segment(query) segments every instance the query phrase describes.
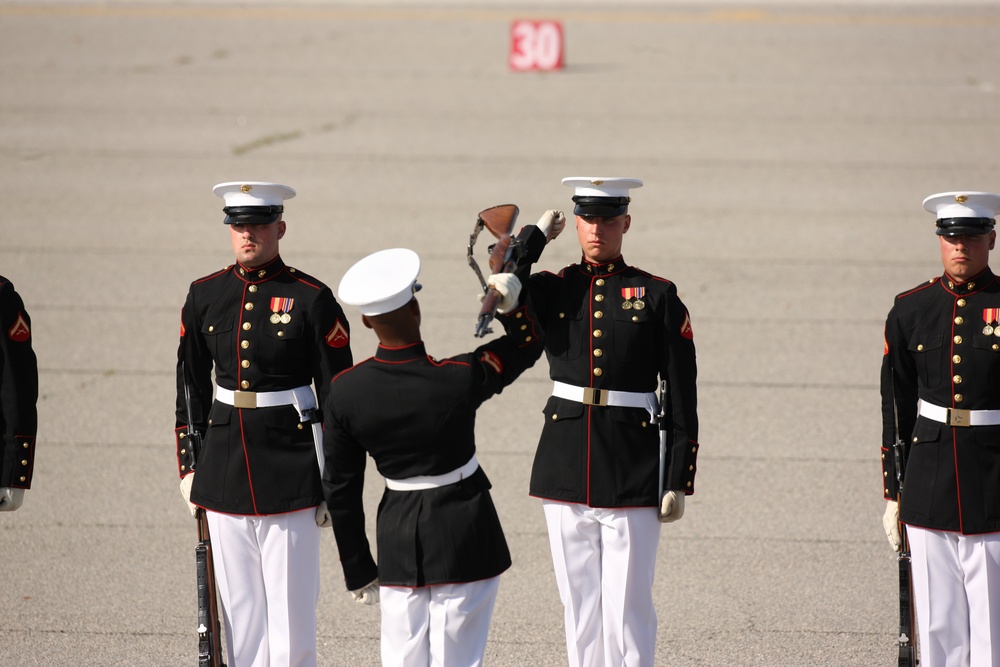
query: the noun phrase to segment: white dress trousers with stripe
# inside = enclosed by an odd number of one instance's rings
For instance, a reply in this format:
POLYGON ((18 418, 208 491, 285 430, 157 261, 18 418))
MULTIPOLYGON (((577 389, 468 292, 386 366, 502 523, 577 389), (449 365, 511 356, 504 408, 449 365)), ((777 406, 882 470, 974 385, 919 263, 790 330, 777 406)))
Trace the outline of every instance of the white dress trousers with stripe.
POLYGON ((912 580, 915 598, 921 667, 1000 667, 1000 533, 969 535, 906 526, 911 553, 912 580))
POLYGON ((228 667, 316 667, 316 612, 319 596, 319 575, 321 530, 315 523, 315 507, 288 513, 264 516, 239 516, 207 511, 218 590, 224 614, 228 667))
POLYGON ((661 527, 655 508, 592 508, 585 505, 544 500, 543 507, 547 525, 556 581, 564 608, 566 639, 570 667, 650 667, 654 665, 657 621, 652 594, 657 546, 661 527))
POLYGON ((381 628, 381 654, 383 667, 478 667, 482 665, 491 618, 499 586, 499 576, 488 579, 466 583, 434 585, 423 587, 380 586, 381 628))

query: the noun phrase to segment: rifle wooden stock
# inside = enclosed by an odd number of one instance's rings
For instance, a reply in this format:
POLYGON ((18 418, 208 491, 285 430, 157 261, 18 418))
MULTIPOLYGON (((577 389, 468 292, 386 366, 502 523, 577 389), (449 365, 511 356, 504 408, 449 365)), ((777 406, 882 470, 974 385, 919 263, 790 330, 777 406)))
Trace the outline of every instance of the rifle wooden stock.
POLYGON ((226 667, 222 656, 221 633, 211 543, 205 509, 199 508, 196 513, 199 540, 196 550, 198 603, 198 630, 199 642, 198 663, 199 667, 226 667))

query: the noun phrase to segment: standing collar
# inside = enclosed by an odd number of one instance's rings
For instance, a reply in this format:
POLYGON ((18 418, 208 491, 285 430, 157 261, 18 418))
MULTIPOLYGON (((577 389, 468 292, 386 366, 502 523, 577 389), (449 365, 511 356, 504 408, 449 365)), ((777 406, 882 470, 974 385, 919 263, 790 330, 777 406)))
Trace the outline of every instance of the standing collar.
POLYGON ((279 255, 267 264, 253 268, 247 267, 238 261, 233 267, 234 272, 239 278, 252 283, 265 281, 279 274, 285 268, 285 264, 279 255))
POLYGON ((606 276, 621 272, 628 266, 620 254, 617 258, 605 263, 593 263, 583 258, 579 264, 579 268, 582 273, 592 276, 606 276))
POLYGON ((391 363, 401 363, 427 357, 424 343, 421 341, 412 344, 400 347, 389 347, 379 344, 375 356, 375 360, 391 363))
POLYGON ((962 282, 957 281, 952 278, 946 273, 943 274, 940 283, 945 289, 957 295, 966 295, 980 290, 993 283, 996 278, 988 266, 984 271, 969 280, 962 282))

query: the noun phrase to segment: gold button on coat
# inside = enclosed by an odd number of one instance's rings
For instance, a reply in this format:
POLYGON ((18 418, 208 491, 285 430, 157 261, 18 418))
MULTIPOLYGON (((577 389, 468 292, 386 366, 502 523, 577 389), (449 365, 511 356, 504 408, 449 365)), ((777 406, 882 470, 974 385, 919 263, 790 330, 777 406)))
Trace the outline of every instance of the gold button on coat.
POLYGON ((248 311, 249 311, 253 310, 254 306, 253 302, 249 302, 245 304, 244 308, 248 311))
POLYGON ((246 330, 250 330, 252 326, 250 322, 244 322, 242 326, 243 329, 246 330))
POLYGON ((595 296, 595 301, 599 302, 603 302, 605 297, 604 296, 603 294, 599 294, 595 296))
POLYGON ((599 286, 603 286, 605 283, 604 279, 602 278, 600 278, 596 280, 596 285, 599 286))
POLYGON ((959 403, 964 401, 964 396, 961 394, 955 394, 954 399, 956 403, 959 403))
POLYGON ((251 364, 249 360, 242 360, 240 365, 244 368, 249 368, 251 364))
POLYGON ((963 380, 961 375, 955 375, 953 378, 953 382, 956 384, 961 384, 963 380))
POLYGON ((596 329, 595 331, 594 329, 593 335, 596 339, 602 337, 603 333, 600 329, 596 329))
POLYGON ((603 372, 601 368, 595 368, 594 371, 594 375, 599 377, 603 375, 603 372))
POLYGON ((960 325, 964 323, 964 318, 961 316, 957 316, 954 320, 956 324, 960 325))
POLYGON ((954 355, 952 358, 953 363, 957 364, 961 363, 962 359, 960 355, 954 355))
POLYGON ((603 350, 599 348, 596 348, 593 353, 595 357, 599 357, 603 356, 603 350))
POLYGON ((956 344, 960 344, 964 341, 963 340, 962 336, 956 335, 954 338, 954 343, 956 344))
POLYGON ((594 313, 594 317, 598 319, 604 318, 603 317, 603 312, 601 311, 595 311, 594 313))
POLYGON ((250 342, 247 340, 242 340, 240 345, 242 349, 246 349, 250 347, 250 342))
POLYGON ((258 287, 255 285, 251 285, 248 287, 248 291, 252 293, 254 293, 258 291, 258 287))
POLYGON ((957 302, 957 306, 962 307, 964 307, 966 304, 966 300, 964 299, 959 299, 957 302))
POLYGON ((250 382, 246 380, 243 380, 240 384, 241 388, 245 390, 249 388, 250 386, 250 382))

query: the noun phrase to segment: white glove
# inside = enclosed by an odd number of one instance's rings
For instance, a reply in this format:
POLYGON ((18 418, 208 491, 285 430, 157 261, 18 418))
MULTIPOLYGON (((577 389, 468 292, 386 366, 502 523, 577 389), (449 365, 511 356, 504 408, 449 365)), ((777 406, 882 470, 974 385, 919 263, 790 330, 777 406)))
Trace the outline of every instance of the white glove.
POLYGON ((192 516, 196 516, 196 514, 198 507, 190 501, 191 490, 193 483, 194 473, 190 473, 180 479, 180 489, 182 496, 187 504, 192 516))
POLYGON ((894 551, 897 552, 901 551, 902 541, 899 525, 899 517, 898 502, 889 500, 882 518, 883 527, 889 542, 894 551))
POLYGON ((325 501, 321 501, 317 508, 316 507, 315 520, 318 527, 325 528, 332 526, 332 518, 325 501))
POLYGON ((666 492, 661 501, 661 505, 659 509, 659 521, 662 523, 669 523, 681 519, 684 513, 684 503, 686 494, 682 491, 675 491, 671 490, 666 492))
POLYGON ((516 308, 518 303, 521 287, 521 283, 518 277, 511 273, 491 274, 487 280, 487 286, 494 288, 499 292, 502 298, 497 308, 497 312, 502 313, 508 312, 516 308))
POLYGON ((367 605, 374 605, 379 603, 380 598, 378 578, 362 588, 351 592, 356 603, 367 605))
POLYGON ((538 229, 546 236, 546 241, 548 242, 556 238, 564 229, 566 222, 565 216, 562 211, 548 210, 541 216, 537 224, 538 229))
POLYGON ((25 490, 22 488, 5 487, 0 489, 0 511, 15 511, 22 505, 25 490))

